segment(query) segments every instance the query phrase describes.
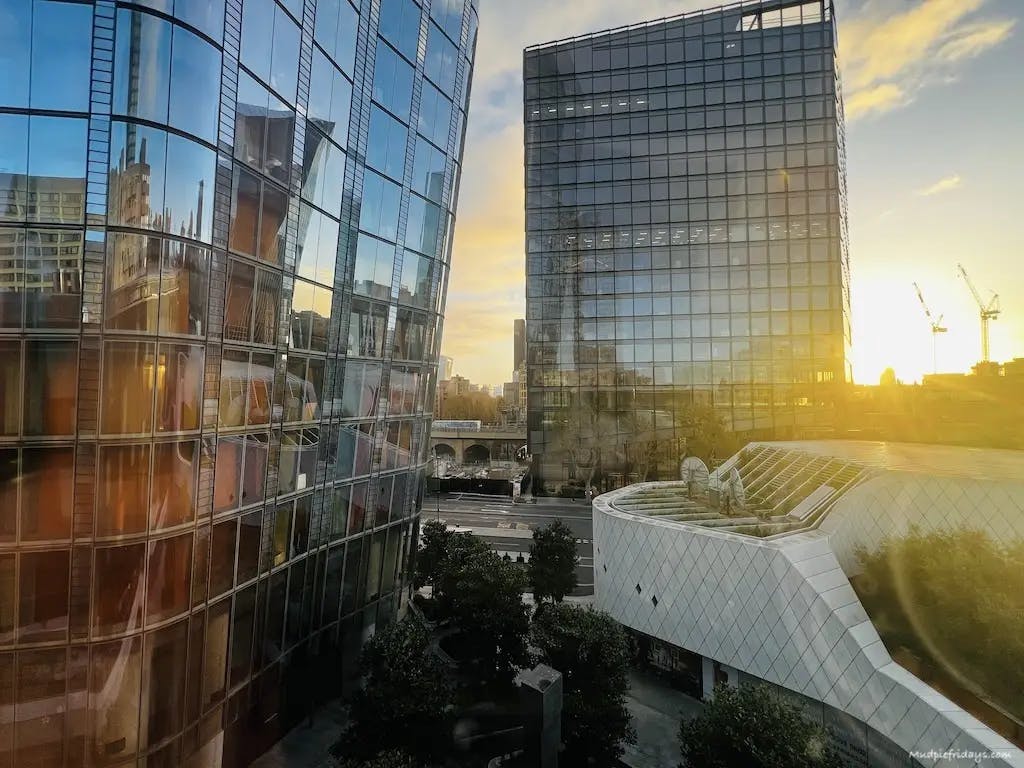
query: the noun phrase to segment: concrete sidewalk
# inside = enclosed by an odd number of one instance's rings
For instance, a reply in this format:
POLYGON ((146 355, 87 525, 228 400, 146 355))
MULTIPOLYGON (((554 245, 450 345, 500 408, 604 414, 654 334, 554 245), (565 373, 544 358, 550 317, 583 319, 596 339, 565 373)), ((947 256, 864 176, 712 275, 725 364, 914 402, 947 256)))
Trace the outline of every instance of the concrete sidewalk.
POLYGON ((630 670, 630 690, 627 706, 633 717, 633 725, 637 733, 637 745, 626 745, 622 762, 631 768, 675 768, 680 760, 678 736, 679 725, 683 717, 692 718, 702 711, 703 703, 668 685, 664 680, 644 671, 630 670))
POLYGON ((319 708, 314 714, 312 727, 305 721, 295 727, 270 749, 251 764, 250 768, 332 768, 337 764, 329 754, 329 748, 340 738, 341 733, 347 722, 347 714, 339 698, 319 708))

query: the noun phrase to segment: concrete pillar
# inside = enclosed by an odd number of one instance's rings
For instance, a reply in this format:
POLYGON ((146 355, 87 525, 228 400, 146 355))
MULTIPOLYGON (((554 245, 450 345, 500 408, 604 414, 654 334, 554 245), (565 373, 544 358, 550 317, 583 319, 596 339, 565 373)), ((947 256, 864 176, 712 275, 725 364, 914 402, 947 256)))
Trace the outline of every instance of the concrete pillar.
POLYGON ((561 739, 561 718, 563 694, 562 676, 559 672, 542 664, 531 670, 525 670, 517 676, 517 681, 524 726, 524 751, 527 765, 539 768, 557 768, 561 739))

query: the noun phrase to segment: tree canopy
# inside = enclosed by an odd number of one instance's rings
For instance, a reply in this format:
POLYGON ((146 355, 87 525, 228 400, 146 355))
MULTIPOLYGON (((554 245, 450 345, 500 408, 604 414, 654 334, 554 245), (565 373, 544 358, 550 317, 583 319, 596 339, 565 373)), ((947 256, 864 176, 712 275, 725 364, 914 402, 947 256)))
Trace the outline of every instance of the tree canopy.
POLYGON ((713 699, 696 718, 682 721, 679 734, 682 762, 679 768, 797 768, 841 768, 843 763, 837 752, 829 746, 824 730, 804 717, 798 705, 781 697, 765 685, 736 687, 724 686, 717 687, 713 699))
MULTIPOLYGON (((452 727, 447 710, 453 696, 439 662, 430 651, 430 632, 416 616, 410 616, 379 631, 364 647, 359 665, 367 683, 354 695, 350 708, 350 727, 341 744, 341 752, 350 758, 368 760, 386 750, 398 750, 410 756, 424 760, 443 755, 450 744, 452 727)), ((405 766, 391 758, 393 762, 384 762, 381 766, 405 766)))
POLYGON ((440 521, 430 520, 422 525, 420 537, 420 548, 416 557, 414 580, 414 587, 418 589, 426 585, 433 585, 440 571, 441 563, 447 558, 454 534, 448 530, 446 525, 440 521))
POLYGON ((579 561, 574 535, 571 529, 559 519, 546 526, 534 530, 528 569, 528 577, 535 600, 539 603, 548 597, 558 603, 577 586, 576 567, 579 561))
POLYGON ((623 752, 623 743, 635 743, 636 736, 626 704, 629 685, 627 674, 631 658, 625 632, 608 614, 576 605, 557 603, 536 614, 531 630, 531 641, 540 651, 540 661, 561 672, 563 679, 562 739, 565 747, 563 764, 567 766, 613 766, 623 752))

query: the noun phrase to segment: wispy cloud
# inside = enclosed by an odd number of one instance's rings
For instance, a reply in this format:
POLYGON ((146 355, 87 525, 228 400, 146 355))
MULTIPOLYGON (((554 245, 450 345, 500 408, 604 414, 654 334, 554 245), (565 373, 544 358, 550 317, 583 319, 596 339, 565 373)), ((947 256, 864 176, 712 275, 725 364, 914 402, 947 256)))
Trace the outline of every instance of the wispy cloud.
POLYGON ((921 196, 930 196, 953 190, 957 188, 961 185, 961 177, 957 174, 953 174, 939 180, 932 184, 918 191, 917 194, 921 196))
POLYGON ((955 77, 954 65, 979 55, 1006 40, 1013 32, 1015 20, 999 18, 969 19, 986 5, 986 0, 922 0, 908 7, 878 0, 870 0, 858 13, 840 20, 840 47, 844 80, 847 92, 847 115, 851 120, 892 110, 911 101, 915 92, 926 85, 946 82, 955 77))

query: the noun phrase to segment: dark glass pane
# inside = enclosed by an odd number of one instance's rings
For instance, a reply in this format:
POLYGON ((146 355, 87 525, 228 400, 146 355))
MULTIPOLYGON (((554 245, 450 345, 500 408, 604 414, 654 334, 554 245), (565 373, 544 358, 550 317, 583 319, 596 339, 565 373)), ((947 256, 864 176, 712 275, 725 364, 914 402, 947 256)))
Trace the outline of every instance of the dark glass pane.
POLYGON ((75 431, 77 388, 77 343, 58 341, 30 341, 25 344, 25 379, 32 384, 25 387, 24 412, 24 431, 26 435, 72 435, 75 431))
MULTIPOLYGON (((16 581, 15 577, 16 567, 16 557, 14 553, 0 555, 0 643, 6 644, 13 643, 17 605, 15 594, 16 581)), ((11 722, 9 717, 6 722, 11 722)))
POLYGON ((188 621, 184 620, 146 635, 143 662, 142 722, 145 726, 144 744, 154 745, 179 732, 183 726, 186 678, 183 672, 187 667, 188 621))
POLYGON ((22 369, 21 364, 21 345, 18 341, 0 340, 0 435, 11 436, 17 436, 20 428, 21 404, 22 369))
POLYGON ((64 751, 64 732, 66 712, 67 653, 64 648, 34 651, 23 651, 18 654, 17 675, 19 716, 16 720, 15 737, 17 748, 14 757, 16 766, 44 766, 61 764, 64 751))
POLYGON ((326 578, 322 613, 321 626, 328 624, 338 618, 341 599, 342 582, 344 559, 344 545, 331 549, 328 555, 326 570, 326 578))
POLYGON ((233 584, 237 528, 237 520, 233 519, 213 525, 211 544, 210 595, 212 599, 232 588, 233 584))
POLYGON ((258 559, 262 536, 262 510, 245 515, 241 519, 238 537, 237 576, 237 583, 241 584, 257 576, 258 570, 258 559))
MULTIPOLYGON (((243 454, 244 436, 231 436, 219 439, 217 446, 214 491, 214 512, 220 512, 236 508, 240 503, 238 495, 243 463, 243 454)), ((230 398, 232 389, 240 390, 238 397, 242 398, 242 402, 238 407, 239 414, 244 413, 244 387, 232 387, 230 379, 226 388, 223 367, 229 362, 226 358, 222 363, 222 396, 230 398)), ((230 426, 230 422, 222 418, 221 423, 230 426)))
POLYGON ((221 601, 209 609, 203 668, 202 701, 204 710, 224 696, 226 675, 230 618, 230 598, 221 601))
POLYGON ((277 507, 274 517, 273 546, 273 567, 283 564, 288 558, 291 529, 292 506, 289 502, 277 507))
POLYGON ((251 668, 253 651, 253 624, 255 615, 256 599, 256 586, 254 585, 238 592, 235 598, 232 620, 231 645, 230 681, 232 686, 239 684, 249 677, 251 668))
POLYGON ((19 642, 33 642, 65 640, 67 636, 70 560, 68 549, 55 551, 23 552, 20 556, 18 636, 19 642))
POLYGON ((151 542, 149 546, 147 603, 147 623, 154 623, 171 617, 187 610, 190 604, 190 582, 192 558, 193 534, 187 533, 178 536, 151 542))
MULTIPOLYGON (((74 472, 74 448, 24 448, 22 452, 22 467, 21 540, 26 541, 70 538, 74 472)), ((5 508, 4 516, 13 513, 14 507, 5 508)))
POLYGON ((245 439, 245 462, 242 480, 242 492, 241 497, 243 505, 255 503, 262 501, 265 495, 265 483, 267 470, 268 450, 267 437, 263 435, 247 435, 245 439))
POLYGON ((96 534, 100 536, 146 532, 148 516, 150 445, 126 445, 122 446, 106 446, 100 449, 99 464, 99 485, 97 503, 96 534))

